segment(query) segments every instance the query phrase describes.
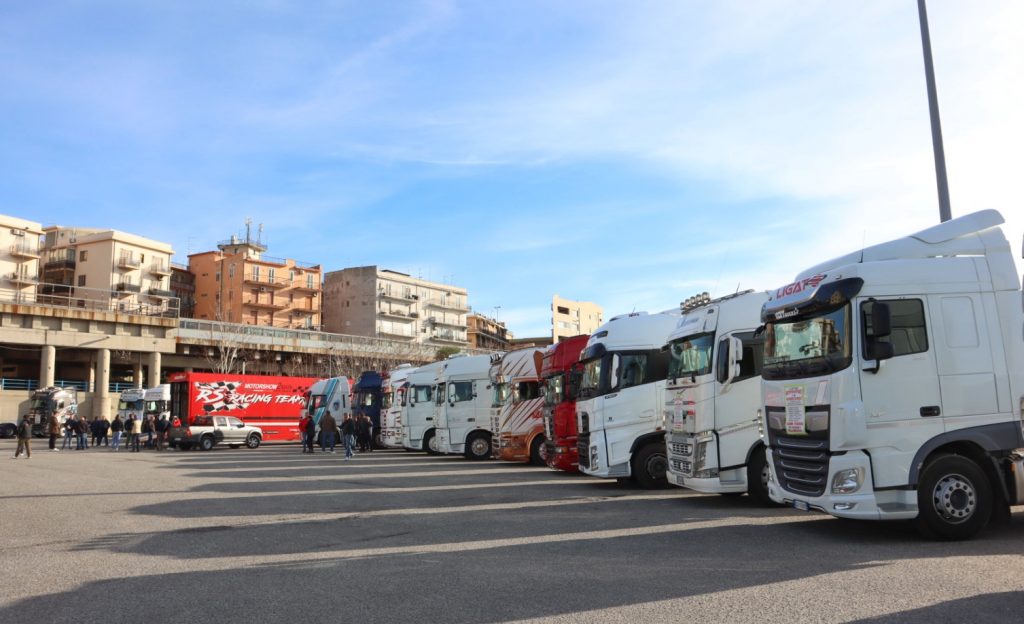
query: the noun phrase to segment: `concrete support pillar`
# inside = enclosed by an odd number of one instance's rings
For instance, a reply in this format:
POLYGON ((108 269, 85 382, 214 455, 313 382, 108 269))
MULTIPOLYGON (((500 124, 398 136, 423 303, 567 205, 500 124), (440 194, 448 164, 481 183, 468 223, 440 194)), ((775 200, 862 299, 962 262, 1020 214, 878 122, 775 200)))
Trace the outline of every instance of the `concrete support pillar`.
POLYGON ((95 392, 96 386, 96 356, 94 355, 91 360, 89 368, 88 387, 89 391, 95 392))
POLYGON ((161 371, 162 357, 160 352, 153 352, 148 355, 148 363, 147 361, 148 371, 147 382, 146 387, 155 387, 160 384, 161 371))
POLYGON ((42 347, 41 358, 39 383, 41 387, 49 387, 54 385, 55 381, 55 370, 56 350, 54 346, 47 345, 42 347))
POLYGON ((143 365, 141 360, 133 363, 133 383, 134 387, 146 387, 144 378, 143 377, 143 365))
POLYGON ((97 353, 96 376, 96 383, 93 396, 93 418, 109 417, 111 402, 109 391, 110 377, 110 364, 111 354, 109 349, 99 349, 97 353))

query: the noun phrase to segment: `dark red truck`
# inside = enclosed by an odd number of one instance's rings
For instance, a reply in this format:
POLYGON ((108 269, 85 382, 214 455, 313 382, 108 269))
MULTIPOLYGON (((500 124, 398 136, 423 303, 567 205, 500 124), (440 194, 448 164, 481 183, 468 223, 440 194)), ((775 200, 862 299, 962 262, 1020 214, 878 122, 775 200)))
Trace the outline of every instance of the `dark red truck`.
POLYGON ((544 385, 545 399, 543 410, 543 419, 545 432, 546 462, 550 468, 578 473, 577 426, 575 406, 579 375, 577 366, 581 351, 585 348, 589 335, 581 335, 564 339, 548 348, 544 353, 541 374, 544 385))

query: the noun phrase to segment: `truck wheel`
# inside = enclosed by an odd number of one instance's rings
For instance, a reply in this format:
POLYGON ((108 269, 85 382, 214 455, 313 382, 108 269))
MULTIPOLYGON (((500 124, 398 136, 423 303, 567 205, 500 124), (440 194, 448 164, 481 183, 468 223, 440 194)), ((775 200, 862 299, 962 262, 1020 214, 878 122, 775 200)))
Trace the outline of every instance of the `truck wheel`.
POLYGON ((204 451, 209 451, 214 447, 215 443, 213 438, 209 436, 203 436, 200 440, 199 445, 200 449, 204 451))
POLYGON ((765 446, 759 446, 752 454, 747 467, 748 496, 759 505, 767 506, 774 505, 768 494, 768 487, 769 469, 766 461, 765 446))
POLYGON ((645 489, 654 489, 663 487, 667 485, 666 473, 667 469, 667 459, 664 445, 652 444, 647 444, 634 455, 632 469, 634 478, 639 486, 645 489))
POLYGON ((991 486, 983 471, 971 459, 958 455, 944 454, 937 457, 926 465, 919 480, 917 494, 919 511, 916 524, 919 531, 924 537, 951 540, 967 539, 977 534, 987 523, 992 512, 992 495, 991 486))
POLYGON ((491 458, 492 452, 492 447, 491 436, 484 434, 478 433, 473 435, 467 440, 465 455, 467 459, 476 460, 483 460, 491 458))
POLYGON ((255 449, 259 447, 261 442, 260 436, 254 433, 250 434, 246 441, 246 447, 250 449, 255 449))
POLYGON ((547 452, 545 444, 545 439, 543 435, 537 435, 531 444, 530 450, 529 463, 536 466, 546 466, 546 460, 547 452))
POLYGON ((429 430, 424 434, 423 447, 424 451, 431 455, 439 455, 440 453, 437 446, 436 433, 434 430, 429 430))

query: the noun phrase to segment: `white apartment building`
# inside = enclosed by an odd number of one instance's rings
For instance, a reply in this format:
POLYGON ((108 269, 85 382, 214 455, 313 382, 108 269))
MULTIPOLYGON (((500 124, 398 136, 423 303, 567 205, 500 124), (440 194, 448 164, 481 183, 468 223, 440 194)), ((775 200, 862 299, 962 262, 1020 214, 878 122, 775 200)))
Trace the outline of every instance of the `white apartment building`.
POLYGON ((603 307, 591 302, 577 301, 562 298, 554 293, 551 306, 552 312, 552 340, 556 343, 563 338, 579 335, 590 335, 603 324, 603 307))
POLYGON ((1 299, 8 301, 34 301, 37 286, 39 282, 39 261, 41 256, 40 241, 43 231, 42 224, 15 217, 0 214, 0 287, 1 299))
POLYGON ((467 290, 460 287, 419 279, 406 274, 374 266, 365 266, 344 269, 327 273, 324 280, 323 319, 325 332, 378 337, 433 345, 463 347, 468 345, 466 317, 469 311, 467 290))

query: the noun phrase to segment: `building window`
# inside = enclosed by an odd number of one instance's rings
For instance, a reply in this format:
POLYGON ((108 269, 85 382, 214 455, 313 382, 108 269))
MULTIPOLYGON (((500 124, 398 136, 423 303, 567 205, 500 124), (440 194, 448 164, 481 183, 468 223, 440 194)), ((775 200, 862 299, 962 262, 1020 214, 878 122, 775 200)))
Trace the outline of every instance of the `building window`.
POLYGON ((314 289, 314 284, 313 282, 314 276, 313 274, 309 274, 305 277, 307 277, 307 288, 310 289, 314 289))
POLYGON ((274 268, 269 268, 268 271, 268 281, 272 283, 275 281, 276 271, 274 268))
POLYGON ((235 276, 235 264, 233 263, 229 265, 229 272, 228 270, 229 278, 233 279, 235 276))
POLYGON ((569 309, 566 307, 558 306, 557 309, 557 313, 567 315, 569 314, 569 309))
POLYGON ((221 275, 219 271, 215 273, 215 280, 216 282, 220 282, 220 279, 221 275))
POLYGON ((83 250, 79 252, 79 261, 83 262, 88 260, 87 259, 87 255, 88 251, 87 250, 83 250))
POLYGON ((77 284, 80 288, 86 286, 86 275, 79 275, 78 277, 77 284))
POLYGON ((292 271, 289 271, 289 278, 290 282, 294 282, 296 276, 296 272, 294 270, 290 270, 292 271))
POLYGON ((256 265, 255 264, 252 268, 252 280, 258 282, 260 279, 260 267, 256 265))

